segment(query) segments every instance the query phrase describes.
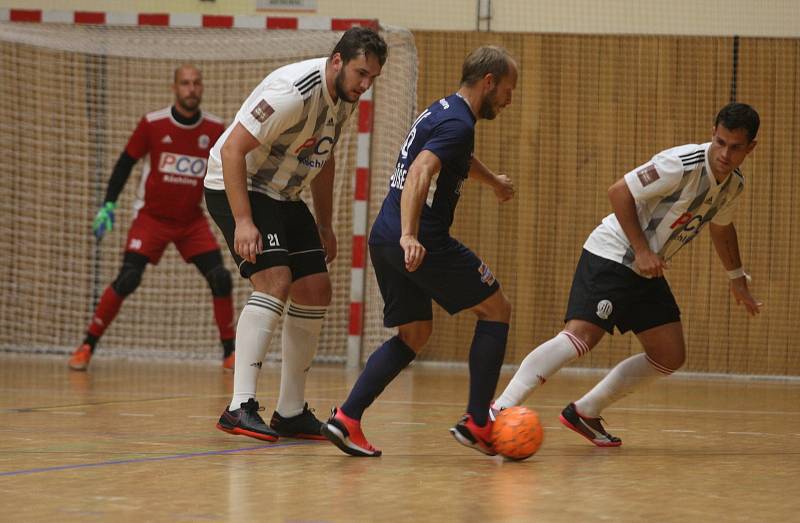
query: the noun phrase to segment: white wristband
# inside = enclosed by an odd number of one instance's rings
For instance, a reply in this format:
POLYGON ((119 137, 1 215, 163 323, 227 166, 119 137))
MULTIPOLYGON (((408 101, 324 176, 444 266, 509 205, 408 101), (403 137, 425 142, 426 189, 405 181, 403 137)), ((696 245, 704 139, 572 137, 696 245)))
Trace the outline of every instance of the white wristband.
POLYGON ((752 281, 750 277, 746 272, 743 267, 740 266, 739 268, 733 270, 727 271, 727 275, 730 280, 737 279, 743 277, 745 277, 748 282, 752 281))
POLYGON ((740 278, 746 275, 746 273, 742 265, 739 268, 732 270, 727 271, 727 275, 729 279, 735 279, 740 278))

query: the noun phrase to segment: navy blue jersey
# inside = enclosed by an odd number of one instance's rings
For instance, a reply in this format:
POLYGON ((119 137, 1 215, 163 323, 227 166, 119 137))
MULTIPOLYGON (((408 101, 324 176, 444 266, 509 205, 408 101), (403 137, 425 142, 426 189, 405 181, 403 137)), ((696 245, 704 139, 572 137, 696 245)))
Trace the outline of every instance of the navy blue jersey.
POLYGON ((421 213, 418 240, 428 250, 446 245, 450 242, 449 229, 453 221, 462 186, 468 175, 474 144, 474 128, 476 120, 465 100, 459 94, 453 94, 432 104, 418 116, 404 142, 389 184, 389 190, 371 230, 369 243, 373 245, 397 245, 401 235, 400 205, 402 192, 410 166, 421 151, 428 150, 437 156, 441 163, 441 171, 432 178, 429 192, 421 213))

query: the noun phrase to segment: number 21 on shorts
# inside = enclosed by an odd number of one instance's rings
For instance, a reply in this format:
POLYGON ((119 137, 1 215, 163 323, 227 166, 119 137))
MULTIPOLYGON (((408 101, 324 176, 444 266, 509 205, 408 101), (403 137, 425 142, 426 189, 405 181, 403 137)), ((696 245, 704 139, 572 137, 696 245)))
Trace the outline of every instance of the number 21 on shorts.
POLYGON ((278 234, 274 233, 267 233, 265 236, 266 244, 267 246, 272 247, 278 247, 280 246, 279 241, 278 234))

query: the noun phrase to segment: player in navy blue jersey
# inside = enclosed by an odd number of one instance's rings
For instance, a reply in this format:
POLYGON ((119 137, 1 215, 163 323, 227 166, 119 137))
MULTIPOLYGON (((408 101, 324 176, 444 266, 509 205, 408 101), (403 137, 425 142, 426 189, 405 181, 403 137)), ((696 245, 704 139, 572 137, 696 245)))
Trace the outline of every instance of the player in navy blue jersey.
POLYGON ((432 299, 451 314, 470 309, 478 318, 469 356, 470 386, 467 413, 450 431, 460 443, 490 455, 495 454, 490 442, 491 422, 488 418, 489 406, 504 358, 511 306, 489 268, 472 251, 450 236, 449 231, 464 182, 471 177, 491 186, 500 202, 505 202, 513 196, 513 186, 508 176, 495 174, 473 156, 475 123, 480 119, 492 119, 510 103, 517 79, 517 64, 503 48, 484 45, 472 52, 463 63, 461 85, 457 92, 430 105, 414 122, 401 149, 386 198, 372 228, 369 240, 370 255, 384 302, 384 326, 398 328, 398 333, 372 353, 346 401, 334 411, 322 430, 324 435, 346 453, 356 456, 378 456, 382 453, 370 445, 363 434, 360 423, 363 412, 425 345, 432 333, 432 299))

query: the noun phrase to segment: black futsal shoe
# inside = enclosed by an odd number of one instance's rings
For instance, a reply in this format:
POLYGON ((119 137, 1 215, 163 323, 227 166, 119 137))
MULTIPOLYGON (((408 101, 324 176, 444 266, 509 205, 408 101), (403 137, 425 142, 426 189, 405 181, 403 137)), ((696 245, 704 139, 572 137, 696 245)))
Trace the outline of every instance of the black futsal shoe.
POLYGON ((322 422, 316 418, 313 413, 313 409, 309 409, 305 402, 302 412, 295 416, 283 418, 276 410, 273 414, 270 423, 270 427, 278 434, 282 437, 287 437, 303 439, 323 440, 327 438, 321 434, 322 422))
POLYGON ((267 425, 257 412, 264 409, 259 407, 259 403, 251 397, 247 402, 241 404, 241 408, 230 411, 228 406, 221 416, 216 426, 218 429, 231 434, 246 436, 265 441, 273 442, 278 440, 279 434, 267 425))

